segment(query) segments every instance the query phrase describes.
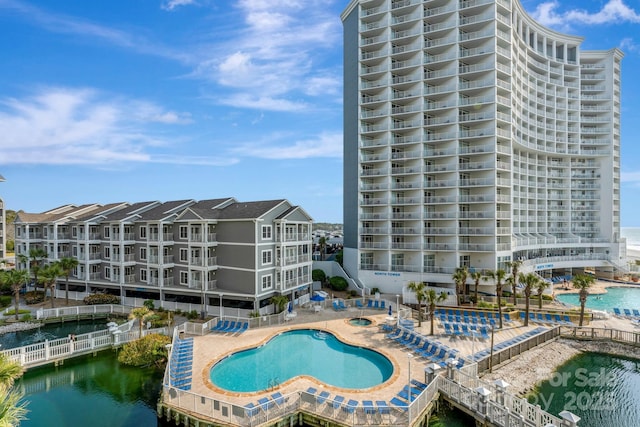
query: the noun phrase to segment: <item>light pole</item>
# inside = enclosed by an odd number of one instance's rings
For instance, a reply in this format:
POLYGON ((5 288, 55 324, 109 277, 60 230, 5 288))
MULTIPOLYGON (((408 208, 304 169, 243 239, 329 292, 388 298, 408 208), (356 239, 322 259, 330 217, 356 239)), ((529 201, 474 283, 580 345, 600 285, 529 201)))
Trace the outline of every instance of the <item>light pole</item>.
POLYGON ((399 296, 400 295, 396 294, 396 313, 397 317, 396 321, 396 325, 399 326, 399 306, 399 296))
POLYGON ((410 412, 411 408, 411 404, 413 399, 413 395, 411 385, 411 360, 413 357, 412 353, 407 353, 408 363, 408 392, 409 398, 408 413, 409 425, 411 425, 411 416, 410 412))

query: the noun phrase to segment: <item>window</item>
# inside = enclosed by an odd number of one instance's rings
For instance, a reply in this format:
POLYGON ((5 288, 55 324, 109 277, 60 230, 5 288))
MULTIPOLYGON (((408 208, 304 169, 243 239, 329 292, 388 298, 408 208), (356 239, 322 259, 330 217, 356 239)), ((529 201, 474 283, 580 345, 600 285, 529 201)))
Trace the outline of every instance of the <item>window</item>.
POLYGON ((180 226, 179 231, 180 235, 180 239, 187 239, 188 237, 188 227, 186 226, 180 226))
POLYGON ((147 260, 147 248, 140 248, 140 259, 143 260, 147 260))
POLYGON ((273 239, 272 238, 272 227, 269 225, 263 225, 262 228, 262 239, 269 240, 273 239))
POLYGON ((109 238, 110 236, 110 227, 106 226, 105 228, 104 226, 104 233, 103 233, 105 238, 109 238))
POLYGON ((111 275, 111 271, 110 267, 105 267, 104 274, 104 275, 106 279, 110 279, 111 275))
MULTIPOLYGON (((72 227, 72 237, 77 237, 77 227, 73 226, 75 227, 72 227)), ((18 230, 18 236, 19 234, 19 228, 18 230)))
POLYGON ((110 259, 110 247, 105 247, 104 250, 104 255, 105 259, 110 259))
POLYGON ((180 284, 187 285, 188 283, 188 272, 182 271, 180 273, 180 284))
POLYGON ((146 226, 141 226, 139 232, 140 230, 140 238, 142 239, 146 239, 147 235, 147 230, 146 226))
POLYGON ((188 249, 185 249, 181 248, 180 251, 180 261, 185 262, 189 261, 188 260, 188 249))
POLYGON ((272 264, 272 251, 270 250, 264 250, 266 251, 262 251, 262 264, 272 264))
POLYGON ((262 290, 267 290, 272 288, 272 275, 262 276, 262 290))
POLYGON ((144 270, 140 270, 140 281, 143 282, 147 282, 147 270, 143 269, 144 270))

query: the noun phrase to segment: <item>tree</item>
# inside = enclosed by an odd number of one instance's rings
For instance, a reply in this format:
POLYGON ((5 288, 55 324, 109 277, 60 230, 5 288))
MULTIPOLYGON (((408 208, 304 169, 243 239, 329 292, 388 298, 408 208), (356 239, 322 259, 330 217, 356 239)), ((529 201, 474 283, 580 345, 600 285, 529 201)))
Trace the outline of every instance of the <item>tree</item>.
POLYGON ((435 316, 436 304, 447 299, 447 294, 444 292, 442 292, 438 295, 434 289, 427 290, 425 295, 427 304, 429 307, 430 315, 430 334, 434 336, 434 324, 435 316))
POLYGON ((140 333, 139 338, 143 338, 142 330, 144 321, 150 316, 154 314, 148 307, 145 306, 132 309, 128 318, 137 320, 139 323, 139 331, 140 333))
POLYGON ((514 307, 517 306, 517 288, 519 276, 519 270, 522 264, 522 260, 514 260, 506 263, 507 267, 511 269, 511 276, 514 280, 511 282, 513 303, 514 307))
POLYGON ((584 315, 587 298, 589 294, 588 290, 596 280, 593 276, 584 274, 578 274, 572 278, 572 284, 574 288, 579 289, 580 312, 579 325, 580 327, 583 326, 584 315))
POLYGON ((69 278, 72 271, 78 266, 79 262, 76 258, 69 257, 65 257, 59 260, 60 266, 64 276, 65 276, 65 299, 67 306, 69 302, 69 278))
POLYGON ((323 236, 324 237, 320 237, 318 242, 319 246, 320 256, 321 254, 321 260, 324 261, 327 244, 327 238, 323 236))
POLYGON ((20 403, 23 396, 19 391, 13 389, 13 385, 16 379, 20 377, 24 371, 20 365, 10 360, 4 355, 0 353, 0 426, 18 426, 22 420, 26 419, 27 410, 24 403, 20 403))
POLYGON ((274 295, 274 296, 270 298, 270 302, 276 306, 278 314, 279 313, 281 313, 289 302, 289 298, 287 296, 281 295, 274 295))
POLYGON ((458 305, 462 305, 464 301, 464 295, 466 294, 465 290, 468 277, 469 273, 468 268, 466 266, 457 268, 456 269, 452 277, 456 286, 456 292, 458 301, 458 305))
POLYGON ((533 289, 535 289, 538 284, 541 280, 539 276, 534 273, 530 273, 526 274, 520 273, 519 277, 519 281, 525 285, 523 290, 525 298, 525 311, 524 326, 528 326, 529 319, 530 305, 530 297, 533 289))
POLYGON ((478 299, 478 289, 480 282, 483 278, 484 274, 480 271, 474 271, 470 273, 470 276, 472 280, 473 280, 475 285, 474 292, 474 301, 477 305, 478 299))
POLYGON ((33 248, 29 250, 28 261, 30 270, 34 276, 34 281, 36 284, 41 283, 38 279, 39 272, 42 268, 42 263, 48 256, 47 252, 42 248, 33 248))
POLYGON ((549 283, 546 281, 541 279, 536 283, 535 288, 537 292, 538 302, 538 308, 542 310, 542 296, 544 292, 545 289, 549 287, 549 283))
POLYGON ((424 282, 412 282, 414 281, 408 283, 407 288, 414 293, 418 302, 418 315, 419 327, 421 326, 422 316, 422 303, 427 297, 427 291, 424 282))
POLYGON ((507 275, 506 271, 502 269, 499 269, 494 271, 488 271, 486 274, 486 279, 491 279, 495 281, 497 299, 499 319, 499 327, 501 330, 503 326, 502 311, 502 294, 503 282, 507 275))
POLYGON ((10 286, 14 297, 14 301, 15 319, 18 320, 19 310, 19 305, 20 291, 23 285, 27 283, 29 279, 29 274, 27 270, 16 270, 15 269, 4 272, 5 280, 10 286))
POLYGON ((59 262, 54 262, 41 269, 39 281, 43 285, 45 293, 45 299, 47 289, 50 289, 50 294, 51 308, 55 308, 54 298, 55 294, 55 289, 57 280, 62 274, 62 270, 60 266, 59 262))

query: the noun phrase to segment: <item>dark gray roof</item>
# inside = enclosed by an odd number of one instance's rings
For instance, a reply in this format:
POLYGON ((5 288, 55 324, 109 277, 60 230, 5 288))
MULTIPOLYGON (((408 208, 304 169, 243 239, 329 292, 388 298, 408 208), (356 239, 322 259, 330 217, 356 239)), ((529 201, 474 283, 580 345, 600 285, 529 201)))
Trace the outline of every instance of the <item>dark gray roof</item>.
POLYGON ((105 216, 105 221, 118 221, 128 217, 134 212, 142 210, 146 205, 151 207, 158 202, 154 201, 148 201, 146 202, 140 202, 132 204, 123 209, 110 213, 105 216))
POLYGON ((284 218, 291 213, 298 209, 298 206, 291 206, 291 207, 275 218, 278 219, 282 219, 284 218))
POLYGON ((221 209, 218 219, 241 219, 258 218, 280 204, 287 201, 284 199, 280 199, 278 200, 261 201, 251 202, 237 202, 221 209))
POLYGON ((234 203, 235 199, 231 197, 227 197, 229 198, 224 198, 204 200, 196 202, 192 207, 192 208, 200 210, 214 209, 219 207, 225 203, 230 202, 230 201, 234 203))
POLYGON ((140 214, 140 219, 147 221, 160 220, 167 217, 172 214, 176 214, 180 212, 187 206, 195 202, 194 200, 190 199, 185 200, 171 201, 163 203, 162 204, 144 212, 140 214))
POLYGON ((105 205, 99 206, 94 210, 90 211, 75 218, 76 221, 85 221, 109 211, 119 206, 125 207, 127 206, 126 202, 121 202, 117 203, 113 203, 105 205))

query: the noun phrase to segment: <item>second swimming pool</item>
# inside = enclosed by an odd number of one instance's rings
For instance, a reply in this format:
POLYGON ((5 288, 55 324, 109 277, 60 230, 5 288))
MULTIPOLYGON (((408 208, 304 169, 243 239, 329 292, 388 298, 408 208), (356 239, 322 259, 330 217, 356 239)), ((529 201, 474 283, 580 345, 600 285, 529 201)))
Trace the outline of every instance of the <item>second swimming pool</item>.
POLYGON ((332 334, 316 330, 305 329, 285 332, 275 336, 262 346, 232 354, 214 365, 210 371, 210 379, 214 385, 228 391, 243 392, 253 392, 270 389, 294 377, 304 375, 311 376, 324 383, 341 388, 354 389, 368 388, 380 384, 390 378, 393 371, 393 366, 389 359, 377 352, 366 348, 349 345, 339 340, 332 334))

